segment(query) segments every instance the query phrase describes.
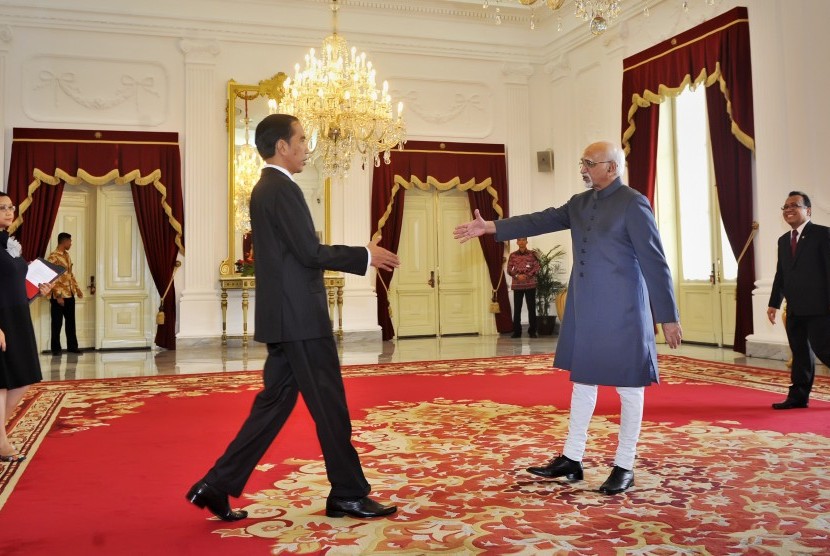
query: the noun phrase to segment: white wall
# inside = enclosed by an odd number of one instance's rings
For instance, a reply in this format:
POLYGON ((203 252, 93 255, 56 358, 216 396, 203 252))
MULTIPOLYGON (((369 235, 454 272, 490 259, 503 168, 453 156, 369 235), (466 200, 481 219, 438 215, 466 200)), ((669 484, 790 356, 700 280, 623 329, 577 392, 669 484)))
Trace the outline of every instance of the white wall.
MULTIPOLYGON (((13 0, 0 5, 0 152, 7 177, 12 127, 83 128, 180 132, 183 156, 187 255, 176 282, 180 303, 179 338, 185 341, 220 335, 218 263, 226 257, 225 86, 228 79, 252 83, 281 71, 291 74, 293 65, 331 30, 326 0, 275 0, 269 3, 240 0, 121 1, 77 0, 69 6, 56 0, 13 0), (143 85, 128 101, 114 103, 124 88, 124 75, 143 85), (89 106, 89 99, 105 99, 113 107, 89 106), (49 74, 75 79, 50 82, 49 74), (70 95, 57 86, 74 87, 70 95)), ((382 79, 389 79, 394 95, 404 99, 410 139, 507 143, 512 215, 563 203, 582 188, 575 162, 587 142, 620 136, 622 59, 739 4, 733 0, 692 1, 686 14, 676 0, 650 1, 649 17, 642 16, 643 0, 628 1, 622 17, 601 37, 591 39, 584 24, 563 11, 564 32, 556 32, 556 17, 544 18, 533 32, 520 12, 500 26, 481 18, 480 6, 470 4, 463 8, 436 1, 387 0, 388 10, 360 2, 342 2, 339 31, 352 44, 367 52, 382 79), (553 174, 536 172, 535 152, 552 147, 556 164, 553 174)), ((747 0, 752 38, 757 168, 755 204, 760 233, 756 240, 757 283, 753 345, 783 345, 783 330, 766 325, 764 312, 775 265, 775 240, 784 230, 778 208, 790 188, 802 188, 813 196, 815 221, 830 222, 830 193, 814 179, 830 139, 819 131, 830 120, 827 106, 819 96, 830 80, 823 54, 830 51, 830 40, 821 27, 830 13, 830 3, 820 0, 747 0)), ((332 241, 364 245, 370 236, 369 207, 371 172, 356 165, 347 179, 333 187, 332 241)), ((376 331, 373 280, 369 277, 347 278, 344 327, 349 331, 376 331)), ((562 232, 533 240, 538 248, 570 243, 568 233, 562 232)), ((241 330, 239 312, 231 313, 230 332, 241 330)))

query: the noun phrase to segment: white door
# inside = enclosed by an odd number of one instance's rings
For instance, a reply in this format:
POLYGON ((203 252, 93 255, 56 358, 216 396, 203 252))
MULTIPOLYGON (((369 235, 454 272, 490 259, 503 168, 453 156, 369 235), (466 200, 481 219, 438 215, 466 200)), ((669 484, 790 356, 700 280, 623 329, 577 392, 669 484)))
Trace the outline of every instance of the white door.
POLYGON ((436 274, 438 257, 436 252, 435 205, 432 192, 425 192, 412 188, 406 192, 402 225, 398 253, 401 263, 394 273, 391 288, 394 293, 393 318, 397 337, 420 336, 433 336, 438 334, 438 299, 436 286, 438 281, 436 274))
MULTIPOLYGON (((89 287, 94 280, 96 259, 95 252, 95 221, 89 216, 95 214, 96 195, 93 188, 66 185, 64 190, 54 226, 45 256, 47 256, 57 248, 57 235, 63 231, 72 235, 72 246, 69 251, 73 266, 73 273, 83 293, 83 298, 76 298, 76 331, 79 348, 86 349, 95 347, 95 299, 90 293, 89 287)), ((44 351, 48 350, 51 344, 51 320, 49 302, 43 300, 40 304, 39 330, 42 339, 41 346, 44 351)), ((61 329, 61 346, 66 349, 65 328, 61 329)))
POLYGON ((96 348, 103 349, 152 348, 156 328, 155 321, 159 300, 159 296, 149 272, 129 186, 108 185, 96 188, 97 193, 96 234, 97 240, 96 289, 96 348))
POLYGON ((452 231, 458 224, 469 220, 470 210, 469 201, 466 193, 455 189, 437 195, 439 216, 437 221, 436 238, 438 265, 439 335, 474 333, 480 332, 478 321, 476 297, 482 295, 476 285, 476 263, 484 264, 479 241, 470 241, 462 244, 453 238, 452 231))
POLYGON ((391 289, 393 293, 393 319, 398 337, 478 333, 482 331, 481 314, 482 300, 488 297, 482 292, 480 276, 482 267, 486 268, 477 242, 459 243, 452 238, 452 229, 459 223, 469 220, 469 204, 466 193, 454 189, 446 192, 425 191, 413 188, 406 192, 401 236, 398 252, 402 264, 394 274, 391 289))
MULTIPOLYGON (((112 349, 141 348, 152 347, 155 334, 155 319, 159 296, 149 272, 135 214, 130 186, 120 185, 94 186, 67 186, 64 190, 47 252, 47 256, 56 246, 58 233, 65 232, 72 234, 73 243, 70 252, 77 281, 84 291, 84 298, 76 300, 76 319, 79 348, 112 349)), ((51 334, 51 321, 48 303, 40 302, 38 330, 42 349, 49 349, 51 334)))

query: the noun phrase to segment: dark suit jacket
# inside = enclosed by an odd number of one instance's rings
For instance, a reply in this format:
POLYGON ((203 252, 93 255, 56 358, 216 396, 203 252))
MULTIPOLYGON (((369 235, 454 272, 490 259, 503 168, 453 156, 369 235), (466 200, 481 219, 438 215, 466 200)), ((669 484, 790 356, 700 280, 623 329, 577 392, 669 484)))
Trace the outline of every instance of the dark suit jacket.
POLYGON ((256 274, 255 340, 265 343, 305 340, 330 336, 332 331, 323 279, 323 269, 336 270, 363 275, 367 269, 368 253, 365 247, 331 246, 321 244, 316 236, 312 218, 302 192, 298 185, 277 169, 266 167, 251 194, 250 207, 256 274))
POLYGON ((798 242, 795 257, 792 256, 790 245, 791 231, 784 234, 778 239, 778 262, 768 307, 780 308, 783 298, 787 299, 787 312, 792 315, 805 316, 826 315, 830 314, 830 228, 808 222, 802 231, 802 235, 798 242))

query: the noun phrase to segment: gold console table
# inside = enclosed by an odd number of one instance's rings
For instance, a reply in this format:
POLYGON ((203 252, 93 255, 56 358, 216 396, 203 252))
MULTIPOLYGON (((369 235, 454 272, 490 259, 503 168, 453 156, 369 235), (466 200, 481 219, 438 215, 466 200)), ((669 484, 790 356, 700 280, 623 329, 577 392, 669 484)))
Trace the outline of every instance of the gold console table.
MULTIPOLYGON (((222 344, 226 346, 228 338, 241 338, 244 347, 248 346, 248 334, 247 330, 249 299, 249 291, 255 289, 256 280, 254 276, 244 276, 236 274, 228 276, 219 277, 221 292, 222 330, 222 344), (242 318, 242 336, 227 336, 227 318, 228 290, 241 290, 242 318)), ((342 340, 343 334, 342 320, 343 290, 346 278, 340 273, 327 271, 324 275, 324 285, 327 291, 330 320, 334 323, 335 310, 337 315, 337 327, 333 330, 338 338, 342 340)))

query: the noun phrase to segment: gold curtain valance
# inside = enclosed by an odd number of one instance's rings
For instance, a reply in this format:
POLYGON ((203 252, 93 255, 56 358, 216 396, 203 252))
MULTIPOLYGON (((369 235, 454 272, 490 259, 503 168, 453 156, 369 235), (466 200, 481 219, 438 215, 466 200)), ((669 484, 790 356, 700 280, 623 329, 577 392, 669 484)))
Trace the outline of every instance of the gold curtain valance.
POLYGON ((448 191, 454 189, 458 189, 465 192, 470 190, 478 192, 485 190, 492 198, 492 206, 499 218, 503 218, 503 210, 499 202, 498 192, 492 186, 492 178, 487 178, 480 182, 476 182, 474 178, 464 182, 458 177, 454 177, 445 182, 440 181, 430 175, 424 180, 412 175, 409 179, 397 174, 393 177, 393 185, 389 202, 378 223, 376 230, 372 237, 374 239, 380 234, 390 215, 398 193, 401 188, 408 190, 414 187, 423 191, 428 191, 431 187, 441 191, 448 191))
POLYGON ((185 250, 182 239, 183 231, 181 224, 174 216, 172 208, 167 201, 167 188, 160 180, 162 173, 160 169, 156 169, 143 176, 139 170, 132 170, 122 175, 119 170, 114 169, 101 176, 95 176, 84 170, 79 168, 75 176, 57 167, 52 176, 35 167, 32 172, 34 179, 27 187, 27 196, 19 205, 18 216, 9 228, 9 232, 13 233, 24 221, 24 214, 33 202, 33 195, 43 183, 54 186, 64 182, 71 185, 81 185, 85 183, 97 186, 102 186, 111 183, 118 185, 125 185, 133 183, 141 187, 151 185, 161 194, 161 205, 167 217, 168 223, 176 232, 175 243, 180 253, 184 256, 185 250))
POLYGON ((630 139, 634 134, 636 130, 634 119, 636 112, 641 108, 647 108, 654 104, 661 104, 667 99, 679 96, 687 86, 693 90, 702 84, 707 88, 717 83, 726 101, 727 113, 730 119, 732 133, 740 143, 754 153, 755 145, 754 138, 745 133, 735 121, 732 114, 732 106, 729 90, 721 71, 720 62, 715 64, 715 69, 710 75, 704 67, 693 80, 690 74, 686 74, 680 83, 674 87, 664 84, 659 85, 656 93, 648 88, 641 93, 632 95, 632 103, 627 113, 628 127, 623 134, 622 142, 624 151, 627 156, 630 152, 630 139))

